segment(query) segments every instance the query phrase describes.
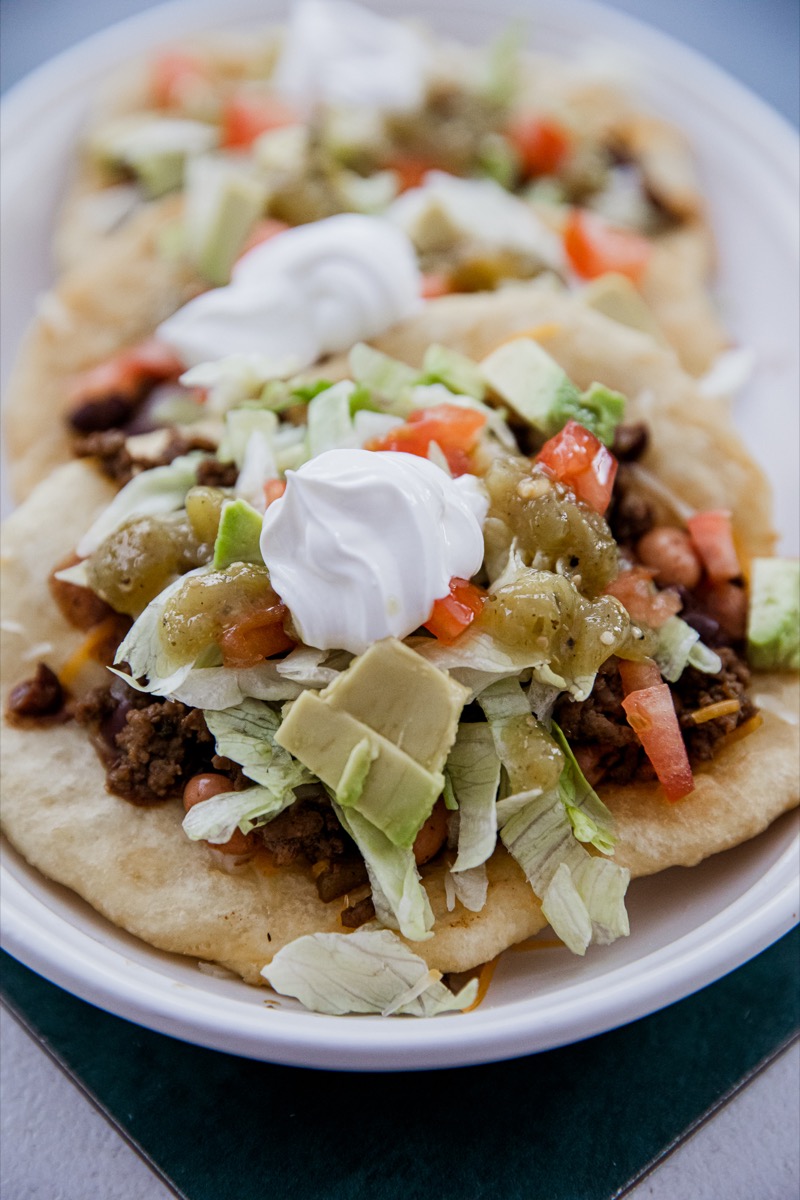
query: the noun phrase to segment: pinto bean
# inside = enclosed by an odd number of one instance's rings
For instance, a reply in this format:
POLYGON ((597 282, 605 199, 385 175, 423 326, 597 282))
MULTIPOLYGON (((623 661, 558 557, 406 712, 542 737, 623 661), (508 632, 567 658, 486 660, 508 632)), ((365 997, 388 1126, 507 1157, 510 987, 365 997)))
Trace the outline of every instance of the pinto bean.
POLYGON ((35 676, 15 686, 9 695, 8 706, 9 713, 15 716, 36 718, 50 716, 58 712, 63 703, 64 697, 60 681, 53 671, 43 663, 38 663, 35 676))
POLYGON ((422 865, 432 859, 443 845, 447 835, 447 811, 441 796, 433 808, 430 816, 418 832, 413 847, 414 855, 417 865, 422 865))
POLYGON ((637 555, 644 564, 657 570, 656 581, 661 587, 678 585, 691 589, 698 584, 702 571, 701 563, 688 534, 680 529, 667 526, 656 526, 642 537, 637 544, 637 555))
MULTIPOLYGON (((197 804, 211 798, 216 795, 233 790, 231 782, 226 776, 209 773, 193 776, 184 787, 183 798, 184 807, 187 811, 197 804)), ((223 844, 209 843, 215 849, 227 854, 240 855, 246 854, 252 850, 253 844, 250 835, 243 834, 237 828, 229 840, 223 844)))
POLYGON ((748 603, 747 592, 741 585, 733 582, 723 582, 707 589, 703 595, 704 606, 708 612, 731 639, 738 640, 743 638, 746 630, 748 603))

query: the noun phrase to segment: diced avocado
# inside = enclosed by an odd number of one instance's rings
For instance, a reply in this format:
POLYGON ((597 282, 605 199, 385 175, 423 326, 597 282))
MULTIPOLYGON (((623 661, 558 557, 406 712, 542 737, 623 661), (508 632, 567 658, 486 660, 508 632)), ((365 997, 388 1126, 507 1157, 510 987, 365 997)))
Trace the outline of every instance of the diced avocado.
POLYGON ((481 375, 493 392, 508 404, 521 417, 549 437, 562 428, 580 402, 580 393, 557 362, 532 338, 520 337, 501 345, 480 363, 481 375))
POLYGON ((259 544, 263 519, 261 514, 243 499, 237 499, 223 502, 218 531, 214 546, 213 565, 215 569, 223 569, 237 562, 264 563, 259 544))
POLYGON ((750 602, 747 636, 749 664, 758 669, 800 670, 800 561, 777 558, 755 558, 751 565, 750 602))
POLYGON ((494 393, 511 406, 515 412, 547 437, 553 436, 571 419, 577 420, 606 444, 612 443, 617 425, 623 416, 626 401, 625 396, 595 382, 583 393, 573 384, 558 363, 531 338, 519 337, 502 345, 479 364, 482 377, 494 393))
POLYGON ((423 362, 423 383, 441 383, 453 392, 468 396, 482 402, 486 394, 486 386, 479 366, 472 360, 456 351, 438 344, 433 344, 426 351, 423 362))
POLYGON ((337 710, 314 692, 305 690, 295 702, 276 734, 276 741, 298 759, 335 792, 340 803, 346 806, 347 802, 379 829, 396 845, 409 848, 443 788, 443 776, 428 771, 396 746, 345 711, 337 710), (360 789, 352 785, 362 775, 367 756, 365 741, 369 749, 369 766, 360 789))
POLYGON ((327 704, 339 711, 345 711, 392 743, 431 772, 441 772, 457 732, 459 715, 469 695, 467 690, 397 639, 388 638, 374 644, 353 662, 345 672, 321 694, 327 704))
POLYGON ((114 168, 121 168, 135 174, 149 195, 154 198, 180 187, 183 181, 185 164, 189 157, 207 152, 217 144, 218 132, 212 125, 188 119, 148 116, 116 119, 107 123, 93 137, 90 148, 98 161, 114 168))
POLYGON ((231 270, 255 222, 264 211, 267 195, 267 187, 248 170, 219 155, 201 155, 189 163, 186 172, 186 238, 188 255, 202 276, 217 287, 229 282, 231 270))
POLYGON ((595 434, 604 444, 609 445, 613 442, 616 429, 623 417, 626 405, 625 396, 595 381, 581 394, 579 409, 572 416, 595 434))
POLYGON ((662 345, 668 344, 666 339, 653 313, 631 280, 616 273, 607 273, 587 285, 581 295, 583 302, 592 308, 618 323, 651 336, 662 345))

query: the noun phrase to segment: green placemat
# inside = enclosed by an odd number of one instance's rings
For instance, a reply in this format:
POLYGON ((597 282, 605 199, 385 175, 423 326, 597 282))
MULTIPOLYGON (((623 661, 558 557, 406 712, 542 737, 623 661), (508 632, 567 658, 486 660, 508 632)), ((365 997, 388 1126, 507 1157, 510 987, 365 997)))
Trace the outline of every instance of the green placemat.
POLYGON ((797 929, 748 964, 690 998, 628 1026, 563 1049, 487 1066, 404 1075, 321 1072, 263 1064, 192 1046, 140 1028, 79 1001, 3 955, 3 988, 8 1004, 182 1196, 192 1200, 252 1200, 253 1196, 363 1200, 495 1200, 608 1200, 625 1189, 748 1076, 789 1042, 800 1024, 800 936, 797 929))

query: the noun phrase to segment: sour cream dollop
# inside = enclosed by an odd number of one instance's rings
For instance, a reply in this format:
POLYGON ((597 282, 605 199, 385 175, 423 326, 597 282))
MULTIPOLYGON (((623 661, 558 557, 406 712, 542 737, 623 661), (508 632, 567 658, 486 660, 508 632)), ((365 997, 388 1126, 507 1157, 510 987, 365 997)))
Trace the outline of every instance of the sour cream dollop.
POLYGON ((428 619, 434 602, 448 593, 451 577, 469 578, 479 570, 484 555, 482 528, 489 502, 478 479, 467 474, 453 480, 430 460, 404 453, 338 449, 321 454, 287 476, 286 493, 265 512, 260 545, 274 588, 288 607, 303 642, 321 649, 342 648, 357 654, 385 636, 406 637, 428 619))
POLYGON ((158 327, 157 336, 179 354, 189 367, 235 354, 257 353, 291 365, 290 371, 300 370, 327 354, 348 349, 358 341, 371 338, 417 310, 420 304, 420 276, 412 243, 405 233, 383 218, 354 214, 342 214, 283 232, 245 254, 235 268, 229 285, 208 291, 186 304, 158 327))
POLYGON ((385 111, 414 109, 422 105, 431 57, 430 50, 420 34, 402 23, 379 15, 347 0, 305 0, 293 8, 284 38, 282 51, 273 76, 275 87, 298 108, 308 112, 317 103, 351 106, 364 106, 385 111))

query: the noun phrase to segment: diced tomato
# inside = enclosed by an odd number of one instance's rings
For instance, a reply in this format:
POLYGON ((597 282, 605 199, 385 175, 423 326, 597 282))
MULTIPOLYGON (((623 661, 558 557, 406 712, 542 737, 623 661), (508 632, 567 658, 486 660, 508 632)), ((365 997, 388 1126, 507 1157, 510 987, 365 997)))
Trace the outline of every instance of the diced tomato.
POLYGON ((639 738, 669 801, 674 802, 689 794, 695 788, 685 744, 682 737, 670 689, 665 683, 659 684, 630 692, 622 702, 628 722, 639 738))
POLYGON ((486 422, 486 415, 475 409, 447 404, 442 404, 411 412, 405 425, 398 426, 381 439, 375 439, 366 446, 369 450, 404 452, 427 458, 431 443, 435 442, 443 452, 453 475, 461 475, 469 472, 471 468, 470 454, 477 444, 482 429, 486 422))
POLYGON ((422 280, 421 294, 424 299, 434 299, 451 293, 453 289, 448 275, 437 273, 423 273, 422 280))
POLYGON ((624 275, 636 283, 641 279, 648 265, 651 254, 651 247, 647 239, 637 233, 609 225, 605 219, 596 214, 577 208, 573 208, 564 228, 563 237, 565 250, 575 272, 584 279, 593 279, 610 272, 624 275))
POLYGON ((151 67, 149 84, 152 101, 159 108, 178 108, 191 97, 192 92, 205 85, 210 81, 208 71, 204 63, 194 55, 176 50, 171 50, 163 53, 156 58, 151 67))
POLYGON ((297 114, 276 97, 239 92, 230 97, 223 107, 221 131, 221 145, 226 149, 247 149, 263 133, 299 123, 297 114))
POLYGON ((256 665, 266 659, 292 648, 296 643, 286 634, 282 623, 287 611, 282 603, 263 610, 250 614, 225 630, 219 639, 219 646, 222 652, 224 666, 239 669, 244 669, 256 665))
POLYGON ((450 582, 449 594, 435 602, 430 616, 424 626, 439 640, 446 643, 451 643, 467 628, 481 611, 487 596, 486 592, 469 581, 455 577, 450 582))
POLYGON ((398 178, 400 192, 421 186, 427 173, 434 168, 434 164, 427 160, 415 158, 411 156, 398 155, 386 163, 385 167, 395 172, 398 178))
POLYGON ((79 375, 74 379, 70 394, 70 405, 75 406, 96 398, 110 395, 127 396, 135 395, 147 384, 177 379, 184 369, 184 364, 170 348, 151 338, 116 355, 79 375))
POLYGON ((552 477, 564 483, 574 491, 577 497, 585 502, 601 514, 605 512, 610 501, 618 465, 616 459, 595 435, 571 418, 560 432, 546 442, 536 457, 552 477))
POLYGON ((624 660, 619 660, 619 670, 626 695, 634 691, 641 690, 654 686, 660 685, 662 681, 661 673, 656 663, 651 658, 646 658, 640 661, 624 660))
POLYGON ((716 584, 740 577, 742 570, 734 542, 730 512, 726 510, 714 510, 699 513, 688 519, 687 526, 692 542, 700 557, 710 580, 716 584))
POLYGON ((681 611, 682 603, 678 594, 671 590, 658 591, 652 581, 655 571, 650 568, 638 566, 622 573, 606 587, 605 593, 618 598, 633 619, 655 628, 659 628, 671 617, 681 611))
POLYGON ((282 497, 286 489, 286 481, 275 478, 266 480, 263 488, 266 501, 267 507, 276 500, 282 497))
POLYGON ((555 175, 566 161, 572 148, 572 138, 570 132, 554 118, 542 116, 527 115, 518 117, 507 130, 507 135, 518 153, 523 170, 527 176, 555 175))
POLYGON ((249 234, 237 258, 237 262, 246 254, 257 246, 267 241, 290 228, 288 224, 277 219, 269 218, 263 218, 256 222, 249 234))

